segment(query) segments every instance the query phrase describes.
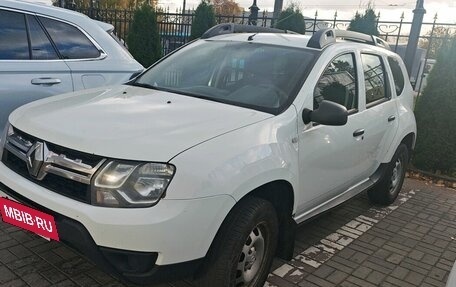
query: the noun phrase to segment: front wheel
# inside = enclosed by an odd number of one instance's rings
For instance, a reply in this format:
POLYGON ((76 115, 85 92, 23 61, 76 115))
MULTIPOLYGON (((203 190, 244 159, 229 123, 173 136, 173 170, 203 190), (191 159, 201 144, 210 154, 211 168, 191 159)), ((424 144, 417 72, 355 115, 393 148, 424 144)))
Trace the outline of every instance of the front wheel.
POLYGON ((368 191, 368 196, 371 202, 378 204, 384 205, 388 205, 394 202, 398 195, 402 187, 405 177, 406 169, 409 157, 408 149, 405 144, 400 144, 395 153, 391 161, 388 165, 387 169, 383 177, 373 188, 368 191))
POLYGON ((239 287, 243 286, 250 287, 259 287, 264 285, 271 267, 277 245, 278 235, 278 222, 275 210, 271 203, 262 199, 249 197, 244 199, 236 205, 227 217, 215 239, 210 251, 209 251, 206 263, 200 275, 196 282, 199 286, 209 287, 239 287))

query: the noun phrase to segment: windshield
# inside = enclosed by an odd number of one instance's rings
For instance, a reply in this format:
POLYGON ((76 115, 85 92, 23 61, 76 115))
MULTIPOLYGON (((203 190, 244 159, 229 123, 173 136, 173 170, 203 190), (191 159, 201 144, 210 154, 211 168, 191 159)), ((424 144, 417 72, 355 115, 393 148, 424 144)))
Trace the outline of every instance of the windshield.
POLYGON ((307 70, 315 57, 315 52, 310 50, 246 42, 198 41, 160 62, 137 79, 133 85, 168 91, 234 105, 251 108, 274 114, 280 113, 283 109, 291 104, 304 80, 307 70))

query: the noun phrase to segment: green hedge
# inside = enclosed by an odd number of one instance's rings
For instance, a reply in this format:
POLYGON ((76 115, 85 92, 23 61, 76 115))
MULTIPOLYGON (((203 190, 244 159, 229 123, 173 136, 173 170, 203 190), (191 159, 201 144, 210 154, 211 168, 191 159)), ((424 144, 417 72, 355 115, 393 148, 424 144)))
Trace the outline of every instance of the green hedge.
POLYGON ((152 7, 146 4, 145 4, 135 11, 127 38, 127 43, 129 51, 135 59, 145 67, 148 67, 161 58, 162 54, 161 44, 158 29, 156 13, 152 7))
POLYGON ((213 27, 216 23, 215 14, 213 6, 208 2, 210 1, 203 0, 198 6, 195 11, 195 15, 192 23, 191 30, 191 40, 196 39, 202 36, 209 28, 213 27))
POLYGON ((452 39, 439 51, 436 63, 433 69, 427 79, 427 85, 424 90, 416 105, 415 113, 417 120, 418 131, 416 147, 413 159, 414 165, 420 169, 454 176, 456 172, 456 39, 452 39))
POLYGON ((356 12, 355 16, 351 21, 349 25, 348 30, 362 33, 370 35, 378 36, 379 35, 379 31, 377 29, 377 17, 373 8, 369 7, 365 10, 365 11, 363 15, 359 14, 360 13, 356 12))
POLYGON ((276 28, 284 30, 288 30, 303 34, 305 33, 305 21, 300 9, 292 5, 280 12, 277 22, 275 26, 276 28))

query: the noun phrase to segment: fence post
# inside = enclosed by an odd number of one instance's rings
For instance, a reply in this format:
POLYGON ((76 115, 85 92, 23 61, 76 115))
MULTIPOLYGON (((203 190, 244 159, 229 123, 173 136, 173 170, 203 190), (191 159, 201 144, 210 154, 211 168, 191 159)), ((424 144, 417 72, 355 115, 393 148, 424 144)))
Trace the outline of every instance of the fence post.
POLYGON ((405 62, 409 76, 412 71, 418 44, 420 34, 424 16, 426 12, 424 8, 424 0, 417 0, 416 8, 413 11, 414 15, 408 43, 406 50, 405 57, 405 62))
POLYGON ((398 33, 396 41, 395 49, 394 52, 397 52, 397 50, 400 38, 402 28, 404 17, 404 13, 403 11, 400 19, 400 20, 398 33))
POLYGON ((282 12, 283 4, 283 0, 275 0, 274 4, 273 19, 274 25, 275 23, 275 22, 279 17, 281 10, 282 12))
POLYGON ((312 34, 315 34, 316 30, 317 21, 318 15, 318 9, 317 11, 316 9, 315 14, 313 25, 313 29, 312 34))
POLYGON ((376 18, 376 26, 377 32, 379 30, 379 26, 380 18, 381 15, 379 11, 376 18))

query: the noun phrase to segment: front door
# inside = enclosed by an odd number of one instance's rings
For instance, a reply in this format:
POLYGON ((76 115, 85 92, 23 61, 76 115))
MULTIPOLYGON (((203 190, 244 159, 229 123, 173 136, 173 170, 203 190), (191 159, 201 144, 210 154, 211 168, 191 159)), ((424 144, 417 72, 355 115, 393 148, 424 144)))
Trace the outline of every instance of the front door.
POLYGON ((345 106, 349 112, 347 125, 341 126, 328 126, 312 123, 306 125, 300 120, 298 126, 299 130, 300 196, 298 204, 298 213, 304 212, 332 198, 340 192, 361 181, 363 171, 372 164, 365 159, 366 155, 363 148, 365 118, 359 111, 359 95, 358 74, 355 53, 346 53, 336 57, 330 62, 318 81, 313 92, 313 103, 308 103, 302 108, 316 109, 322 100, 332 101, 345 106))

